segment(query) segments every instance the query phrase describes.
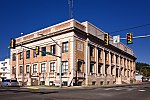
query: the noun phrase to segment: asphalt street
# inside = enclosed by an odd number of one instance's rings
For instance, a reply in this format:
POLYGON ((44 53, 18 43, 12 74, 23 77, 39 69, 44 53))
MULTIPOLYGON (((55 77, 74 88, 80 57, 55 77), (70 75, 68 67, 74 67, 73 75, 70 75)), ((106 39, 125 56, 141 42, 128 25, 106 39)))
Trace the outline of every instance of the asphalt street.
POLYGON ((146 84, 144 85, 124 86, 122 87, 108 87, 102 88, 104 87, 86 88, 72 88, 54 89, 43 89, 45 88, 39 89, 19 88, 0 88, 0 100, 150 100, 150 84, 146 84))

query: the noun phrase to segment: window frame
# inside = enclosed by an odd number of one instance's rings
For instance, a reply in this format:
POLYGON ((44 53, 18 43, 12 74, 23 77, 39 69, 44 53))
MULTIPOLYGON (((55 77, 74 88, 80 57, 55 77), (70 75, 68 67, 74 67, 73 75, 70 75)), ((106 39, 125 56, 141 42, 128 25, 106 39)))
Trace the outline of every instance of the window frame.
POLYGON ((41 63, 41 73, 45 73, 46 71, 46 63, 41 63), (42 66, 45 65, 44 67, 42 66), (43 69, 44 69, 44 70, 43 71, 43 69))
POLYGON ((42 56, 46 56, 46 45, 45 47, 41 47, 42 52, 41 55, 42 56))
POLYGON ((68 40, 67 42, 63 42, 62 45, 62 53, 68 52, 68 40))
POLYGON ((30 59, 30 50, 27 50, 26 53, 26 59, 30 59))

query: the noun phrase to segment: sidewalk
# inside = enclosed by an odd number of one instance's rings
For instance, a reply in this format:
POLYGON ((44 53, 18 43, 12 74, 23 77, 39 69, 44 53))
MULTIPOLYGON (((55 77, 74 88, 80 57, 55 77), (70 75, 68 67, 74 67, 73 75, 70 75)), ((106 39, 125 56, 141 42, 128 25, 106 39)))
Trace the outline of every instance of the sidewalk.
POLYGON ((26 88, 34 90, 45 89, 76 89, 74 88, 79 89, 89 89, 102 88, 112 88, 119 87, 132 86, 146 84, 150 84, 150 82, 142 82, 144 83, 136 84, 122 84, 108 85, 94 86, 73 86, 69 87, 67 86, 63 86, 60 88, 61 87, 49 86, 31 86, 19 87, 22 88, 26 88))

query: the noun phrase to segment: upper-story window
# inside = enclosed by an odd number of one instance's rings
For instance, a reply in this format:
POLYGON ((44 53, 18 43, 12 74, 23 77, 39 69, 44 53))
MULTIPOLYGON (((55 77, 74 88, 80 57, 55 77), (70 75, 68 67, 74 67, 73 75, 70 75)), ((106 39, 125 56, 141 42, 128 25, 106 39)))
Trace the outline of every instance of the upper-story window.
POLYGON ((50 47, 50 51, 52 54, 56 54, 56 45, 51 45, 50 47))
POLYGON ((23 52, 21 52, 19 53, 20 59, 21 61, 23 58, 23 52))
POLYGON ((116 54, 116 64, 119 64, 118 58, 119 60, 119 58, 116 54))
POLYGON ((115 55, 111 54, 111 63, 114 63, 114 56, 115 55))
POLYGON ((20 74, 22 74, 23 70, 23 68, 21 64, 19 70, 20 70, 20 74))
POLYGON ((33 58, 36 58, 37 57, 36 53, 36 49, 34 49, 33 52, 33 58))
POLYGON ((65 53, 63 52, 68 52, 68 42, 63 42, 62 45, 62 52, 65 53))
POLYGON ((42 63, 41 66, 41 73, 45 73, 46 71, 46 63, 42 63))
POLYGON ((94 57, 94 47, 92 46, 90 46, 90 56, 94 57))
POLYGON ((94 64, 91 63, 90 66, 90 73, 95 73, 94 68, 94 64))
POLYGON ((46 47, 42 47, 42 56, 46 56, 46 47))
POLYGON ((12 74, 16 74, 16 67, 13 66, 12 69, 12 74))
POLYGON ((51 62, 50 65, 50 72, 55 72, 56 68, 56 66, 55 62, 51 62))
POLYGON ((16 53, 13 53, 12 56, 12 61, 16 61, 16 53))
POLYGON ((27 50, 26 53, 26 59, 29 59, 30 57, 30 50, 27 50))
POLYGON ((30 65, 26 65, 26 73, 29 73, 30 71, 30 65))
POLYGON ((101 59, 102 57, 102 50, 99 49, 98 52, 98 58, 101 59))
POLYGON ((37 64, 33 64, 33 73, 37 73, 38 72, 37 68, 37 64))
POLYGON ((107 52, 105 52, 105 60, 108 61, 109 59, 109 53, 107 52))
POLYGON ((64 61, 63 60, 62 65, 63 72, 68 72, 68 61, 64 61))

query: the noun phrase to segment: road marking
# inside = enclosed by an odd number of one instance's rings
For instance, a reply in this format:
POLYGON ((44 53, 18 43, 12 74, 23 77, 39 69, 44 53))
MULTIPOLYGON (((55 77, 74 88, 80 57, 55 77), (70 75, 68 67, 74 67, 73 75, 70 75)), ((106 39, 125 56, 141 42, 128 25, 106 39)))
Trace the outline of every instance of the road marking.
POLYGON ((117 90, 123 90, 121 89, 117 88, 119 89, 114 89, 117 90))
POLYGON ((147 91, 145 90, 137 90, 141 92, 147 91))
POLYGON ((106 90, 110 90, 114 88, 105 88, 107 89, 103 89, 106 90))

